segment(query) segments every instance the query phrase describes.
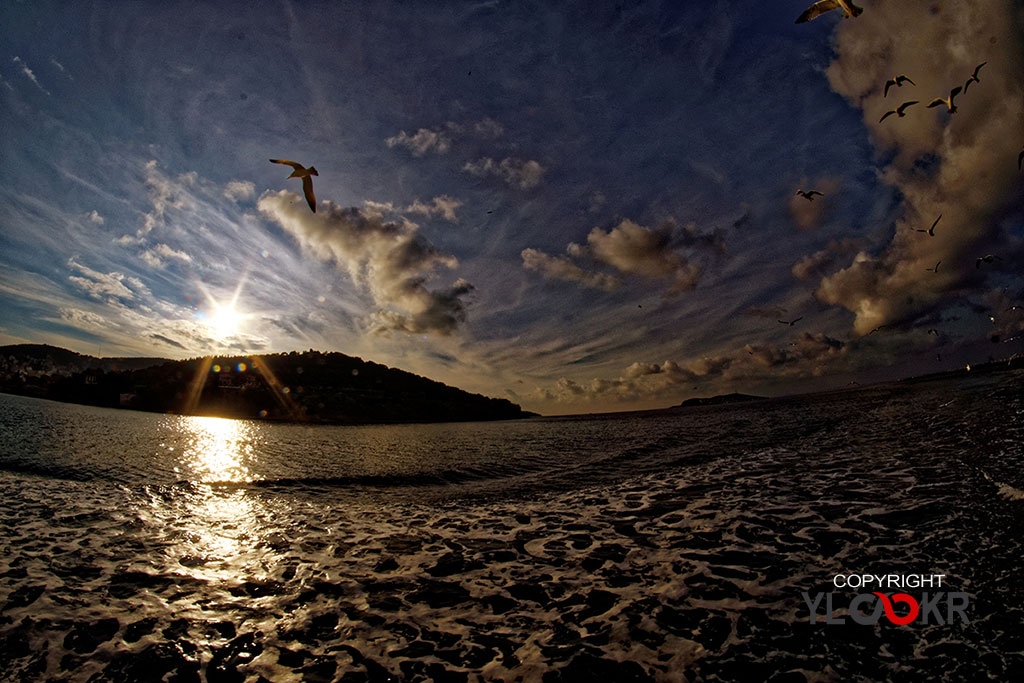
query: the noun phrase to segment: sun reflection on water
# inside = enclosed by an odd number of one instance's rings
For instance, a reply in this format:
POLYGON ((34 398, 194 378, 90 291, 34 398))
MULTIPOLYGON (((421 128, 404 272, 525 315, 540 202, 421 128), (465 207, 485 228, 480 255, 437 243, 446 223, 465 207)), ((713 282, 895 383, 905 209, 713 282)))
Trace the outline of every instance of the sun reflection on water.
POLYGON ((259 428, 249 422, 222 418, 189 416, 180 418, 178 430, 185 439, 181 463, 191 471, 192 483, 197 484, 182 498, 185 508, 174 524, 179 530, 174 554, 179 565, 178 569, 199 578, 225 580, 232 583, 266 577, 269 559, 263 541, 266 534, 267 511, 259 497, 246 488, 234 489, 230 484, 243 484, 259 478, 252 468, 258 458, 259 428))
POLYGON ((190 435, 184 451, 185 462, 198 476, 200 482, 252 482, 253 476, 247 465, 254 455, 255 430, 251 424, 243 421, 213 417, 194 417, 182 417, 182 429, 190 435))

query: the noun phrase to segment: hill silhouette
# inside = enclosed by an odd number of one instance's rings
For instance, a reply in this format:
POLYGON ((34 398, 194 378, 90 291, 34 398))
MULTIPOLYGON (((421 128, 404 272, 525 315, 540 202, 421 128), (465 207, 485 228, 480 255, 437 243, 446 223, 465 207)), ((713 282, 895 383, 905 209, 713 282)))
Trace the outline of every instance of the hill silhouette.
POLYGON ((101 359, 46 345, 0 346, 0 391, 66 402, 158 412, 318 423, 349 424, 495 420, 534 416, 508 400, 474 394, 414 374, 343 354, 312 351, 250 356, 216 356, 176 361, 164 359, 101 359))

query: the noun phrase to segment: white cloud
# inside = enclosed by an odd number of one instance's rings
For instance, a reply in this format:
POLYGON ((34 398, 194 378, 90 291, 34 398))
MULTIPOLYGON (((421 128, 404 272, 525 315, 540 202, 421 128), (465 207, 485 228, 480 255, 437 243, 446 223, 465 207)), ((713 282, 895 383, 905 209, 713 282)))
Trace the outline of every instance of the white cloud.
POLYGON ((249 181, 230 181, 225 187, 223 195, 227 198, 236 202, 243 199, 251 199, 255 194, 255 184, 249 181))
POLYGON ((87 218, 93 223, 99 225, 103 225, 105 221, 104 218, 96 211, 94 210, 87 214, 87 218))
POLYGON ((618 278, 602 273, 586 270, 575 264, 567 256, 552 256, 535 249, 528 248, 521 252, 524 268, 538 272, 546 278, 578 282, 587 287, 611 291, 620 287, 623 282, 618 278))
POLYGON ((438 154, 444 154, 450 150, 451 138, 442 130, 433 130, 421 128, 413 135, 409 135, 403 130, 397 135, 384 140, 390 149, 397 146, 406 148, 416 157, 424 156, 427 152, 432 151, 438 154))
POLYGON ((510 157, 497 161, 489 157, 485 157, 473 162, 467 162, 463 167, 463 171, 477 177, 497 176, 511 186, 524 190, 530 189, 539 185, 546 170, 535 160, 524 160, 510 157))
POLYGON ((457 222, 456 210, 464 204, 461 201, 447 195, 441 195, 432 199, 430 203, 423 203, 417 199, 410 205, 405 208, 403 212, 424 215, 430 217, 438 216, 450 222, 457 222))
POLYGON ((177 261, 184 263, 192 263, 192 257, 186 252, 174 249, 166 244, 160 243, 153 248, 145 251, 140 255, 143 260, 152 267, 157 268, 163 268, 168 260, 177 261))
POLYGON ((623 272, 654 279, 666 279, 672 282, 669 293, 674 294, 694 288, 702 270, 697 265, 689 262, 675 247, 675 224, 668 223, 658 228, 648 228, 626 219, 608 232, 596 227, 588 234, 586 247, 571 243, 568 248, 569 255, 582 256, 586 254, 623 272))
POLYGON ((34 73, 20 57, 15 56, 12 61, 19 66, 22 73, 24 75, 45 94, 49 96, 52 94, 41 85, 34 73))
POLYGON ((739 351, 728 354, 694 359, 684 364, 674 361, 666 361, 662 363, 635 362, 624 369, 619 377, 613 379, 595 378, 586 383, 580 383, 567 377, 558 378, 554 389, 538 389, 533 396, 542 400, 551 400, 567 403, 578 403, 596 401, 630 401, 675 398, 688 391, 692 385, 719 378, 730 381, 775 378, 782 376, 819 376, 847 358, 849 349, 843 342, 821 334, 803 333, 786 346, 760 345, 748 345, 739 351))
POLYGON ((893 240, 879 253, 860 251, 849 266, 823 279, 816 295, 821 301, 846 308, 855 314, 854 331, 864 335, 879 326, 911 320, 959 297, 976 287, 989 273, 975 269, 974 259, 1010 243, 998 219, 1022 201, 1016 165, 1024 107, 1023 31, 1021 14, 1011 0, 970 0, 944 5, 941 12, 934 12, 931 0, 878 0, 855 21, 841 22, 835 38, 836 57, 826 72, 833 89, 862 110, 864 122, 876 146, 891 160, 881 175, 903 198, 893 240), (958 114, 919 106, 907 111, 911 121, 891 117, 880 123, 881 114, 892 105, 892 91, 888 99, 881 97, 885 80, 904 72, 914 80, 913 98, 927 101, 963 84, 980 62, 987 61, 979 82, 958 97, 958 114), (929 226, 941 214, 934 238, 915 231, 929 226), (941 261, 938 273, 927 271, 941 261))
POLYGON ((263 193, 258 202, 259 210, 280 225, 304 247, 323 260, 333 260, 357 284, 366 286, 378 305, 392 307, 399 310, 383 310, 372 316, 371 327, 376 331, 431 332, 443 335, 451 334, 465 318, 465 298, 473 288, 468 282, 459 279, 449 288, 429 290, 425 283, 438 267, 453 268, 458 264, 455 257, 439 250, 418 233, 417 225, 409 222, 386 222, 378 215, 354 207, 343 208, 327 201, 324 210, 314 214, 306 210, 299 196, 287 191, 263 193))
POLYGON ((127 276, 119 272, 101 273, 82 265, 71 259, 67 264, 81 274, 69 276, 69 280, 95 299, 102 299, 106 297, 127 300, 134 300, 136 292, 143 294, 149 294, 143 283, 136 278, 127 276), (126 282, 134 287, 135 291, 127 286, 126 282))

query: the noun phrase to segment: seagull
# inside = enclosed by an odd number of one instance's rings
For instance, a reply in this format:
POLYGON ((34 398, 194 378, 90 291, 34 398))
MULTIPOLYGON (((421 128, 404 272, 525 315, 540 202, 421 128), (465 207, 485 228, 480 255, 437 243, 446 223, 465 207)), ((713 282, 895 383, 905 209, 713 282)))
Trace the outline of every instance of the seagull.
POLYGON ((998 257, 991 254, 989 254, 982 257, 978 257, 976 260, 976 269, 980 267, 982 262, 987 263, 991 263, 997 259, 1002 260, 998 257))
POLYGON ((979 82, 980 84, 980 79, 978 78, 978 74, 981 68, 987 64, 987 62, 983 62, 976 67, 973 73, 970 77, 965 84, 963 88, 963 92, 966 93, 970 83, 975 82, 979 82))
POLYGON ((289 165, 294 169, 292 173, 288 178, 301 178, 303 190, 306 200, 312 212, 316 213, 316 201, 313 189, 312 180, 311 176, 318 176, 317 170, 312 166, 306 168, 297 162, 280 159, 270 159, 271 162, 281 164, 289 165))
POLYGON ((940 215, 928 230, 920 229, 916 229, 917 232, 925 232, 931 237, 935 237, 934 230, 942 215, 941 213, 940 215))
POLYGON ((778 320, 779 323, 784 324, 791 326, 794 326, 798 321, 802 320, 803 316, 797 318, 792 321, 788 321, 778 320))
POLYGON ((820 15, 838 9, 842 9, 844 18, 860 16, 864 9, 856 5, 850 0, 818 0, 798 17, 795 23, 803 23, 814 19, 820 15))
POLYGON ((938 336, 938 331, 934 328, 932 328, 928 330, 928 334, 932 334, 936 336, 938 336))
POLYGON ((880 124, 884 120, 891 115, 895 114, 901 118, 905 116, 905 109, 914 104, 918 103, 918 101, 909 101, 902 104, 897 108, 886 112, 879 121, 880 124))
POLYGON ((956 113, 957 108, 953 99, 962 91, 962 87, 959 86, 951 90, 948 98, 937 98, 927 105, 929 108, 938 106, 945 103, 950 114, 956 113))
POLYGON ((933 268, 929 268, 925 270, 927 271, 933 272, 937 273, 939 265, 941 262, 941 260, 937 262, 933 268))
POLYGON ((814 201, 814 195, 822 196, 825 194, 817 190, 812 190, 806 191, 802 189, 798 189, 796 194, 801 196, 805 198, 809 201, 814 201))
POLYGON ((908 82, 912 85, 917 85, 908 76, 901 74, 886 82, 884 89, 883 97, 886 97, 891 86, 902 87, 903 82, 908 82))

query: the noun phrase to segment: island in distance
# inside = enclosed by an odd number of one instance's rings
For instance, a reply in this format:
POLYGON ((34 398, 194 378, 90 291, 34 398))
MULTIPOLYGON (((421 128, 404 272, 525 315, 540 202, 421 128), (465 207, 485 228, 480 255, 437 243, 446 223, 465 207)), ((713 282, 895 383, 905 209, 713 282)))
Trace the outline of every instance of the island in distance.
POLYGON ((724 404, 750 401, 767 400, 769 397, 751 395, 739 393, 731 393, 709 397, 697 397, 688 399, 673 408, 682 408, 694 406, 700 406, 724 404))
POLYGON ((417 375, 343 354, 311 351, 249 356, 217 356, 175 361, 157 358, 96 358, 53 346, 28 344, 0 347, 0 392, 97 406, 172 413, 329 424, 356 424, 466 421, 515 419, 536 416, 508 400, 474 394, 417 375))

